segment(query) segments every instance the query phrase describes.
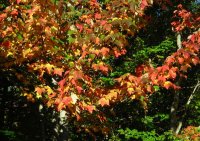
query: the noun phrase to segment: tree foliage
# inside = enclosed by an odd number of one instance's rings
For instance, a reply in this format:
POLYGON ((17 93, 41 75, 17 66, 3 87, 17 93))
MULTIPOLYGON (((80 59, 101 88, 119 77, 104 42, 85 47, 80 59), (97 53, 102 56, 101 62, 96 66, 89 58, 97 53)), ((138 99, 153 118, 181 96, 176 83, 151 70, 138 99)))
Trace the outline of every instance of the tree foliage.
MULTIPOLYGON (((53 0, 54 1, 47 0, 43 1, 37 0, 11 0, 8 6, 0 12, 0 65, 2 74, 9 71, 15 76, 21 84, 19 88, 23 96, 26 96, 29 101, 35 102, 36 99, 41 99, 49 107, 55 107, 58 111, 65 110, 70 113, 71 117, 76 117, 79 122, 87 122, 87 116, 93 123, 104 123, 108 120, 103 108, 110 107, 119 102, 136 100, 140 100, 144 108, 147 109, 148 97, 160 88, 180 90, 180 86, 175 83, 179 80, 187 77, 186 74, 190 68, 200 63, 199 58, 200 39, 199 24, 200 20, 199 15, 195 12, 193 13, 186 9, 180 4, 174 12, 171 25, 174 32, 183 34, 183 38, 182 47, 176 51, 174 42, 169 37, 158 45, 153 45, 146 47, 142 40, 136 37, 143 28, 148 25, 152 17, 145 13, 145 10, 153 5, 153 1, 149 0, 116 0, 99 2, 95 0, 81 1, 77 0, 73 1, 53 0), (130 60, 123 64, 130 67, 125 71, 115 64, 121 59, 130 60), (174 52, 170 51, 171 47, 174 52), (160 53, 164 54, 159 57, 160 53)), ((154 0, 154 4, 160 6, 162 11, 167 11, 169 6, 174 6, 171 1, 154 0)), ((107 133, 108 129, 102 124, 101 131, 107 133)), ((150 36, 147 41, 151 39, 150 36)))

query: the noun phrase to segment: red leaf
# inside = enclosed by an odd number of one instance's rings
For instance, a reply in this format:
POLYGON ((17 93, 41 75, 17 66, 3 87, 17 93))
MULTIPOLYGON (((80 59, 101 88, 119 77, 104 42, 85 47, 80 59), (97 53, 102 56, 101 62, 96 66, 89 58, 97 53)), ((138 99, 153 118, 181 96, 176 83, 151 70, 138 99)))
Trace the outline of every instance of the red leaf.
POLYGON ((198 65, 196 64, 200 63, 199 58, 197 57, 193 58, 192 57, 192 61, 194 65, 198 65))
POLYGON ((89 18, 85 20, 86 23, 90 25, 91 23, 91 18, 90 20, 89 18))
POLYGON ((169 66, 167 65, 163 65, 162 67, 162 71, 165 72, 169 70, 169 66))
POLYGON ((161 75, 162 76, 158 76, 158 81, 161 82, 165 82, 166 80, 166 78, 165 77, 161 75))
POLYGON ((63 80, 59 81, 58 84, 59 85, 62 90, 64 86, 66 81, 64 78, 63 80))
POLYGON ((9 48, 11 45, 10 41, 4 41, 2 44, 2 46, 9 48))
POLYGON ((81 93, 83 89, 81 88, 83 87, 77 86, 76 87, 76 88, 79 94, 81 93))
POLYGON ((104 26, 107 22, 108 21, 102 20, 100 23, 101 26, 104 26))
POLYGON ((187 52, 184 52, 183 55, 185 59, 188 59, 190 56, 191 55, 187 52))
POLYGON ((144 69, 144 65, 140 65, 136 67, 135 72, 136 76, 138 77, 142 76, 144 69))
POLYGON ((14 9, 10 14, 14 16, 17 16, 18 14, 18 13, 17 9, 14 9))
POLYGON ((82 24, 78 24, 77 22, 76 26, 79 30, 81 33, 83 29, 83 25, 82 24))
POLYGON ((142 10, 147 6, 148 6, 147 0, 142 0, 140 7, 142 10))
POLYGON ((21 1, 22 0, 16 0, 16 2, 18 5, 21 1))
POLYGON ((101 19, 101 14, 97 13, 95 13, 95 19, 101 19))

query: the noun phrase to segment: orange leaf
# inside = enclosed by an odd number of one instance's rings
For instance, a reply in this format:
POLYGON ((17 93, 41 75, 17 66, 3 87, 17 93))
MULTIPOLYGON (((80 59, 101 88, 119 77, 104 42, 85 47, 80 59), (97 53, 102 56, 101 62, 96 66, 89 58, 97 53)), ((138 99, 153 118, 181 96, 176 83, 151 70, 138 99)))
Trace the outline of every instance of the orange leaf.
POLYGON ((172 86, 174 85, 169 81, 167 81, 164 83, 164 87, 167 89, 168 89, 172 86))
POLYGON ((60 111, 64 108, 64 104, 63 103, 59 103, 57 109, 59 111, 60 111))
POLYGON ((105 56, 109 53, 110 49, 105 47, 104 46, 101 50, 102 55, 105 56))
POLYGON ((100 39, 101 38, 97 37, 95 39, 95 44, 99 44, 100 43, 100 39))
POLYGON ((0 14, 0 21, 4 20, 7 16, 7 14, 3 13, 4 14, 0 14))
POLYGON ((95 107, 91 105, 87 105, 86 107, 85 105, 85 108, 88 112, 92 114, 93 110, 94 112, 95 107))
POLYGON ((174 79, 176 78, 176 72, 174 72, 174 71, 170 69, 169 72, 169 76, 174 79))
POLYGON ((99 100, 99 104, 103 107, 104 105, 108 105, 109 107, 109 100, 105 99, 106 98, 102 98, 99 100))
POLYGON ((180 67, 182 68, 179 70, 186 72, 187 72, 188 68, 192 67, 188 64, 186 64, 180 67))
POLYGON ((146 87, 147 92, 148 92, 152 93, 153 91, 153 87, 151 85, 147 85, 147 89, 146 87))
POLYGON ((196 64, 200 63, 199 58, 197 57, 193 58, 192 57, 192 61, 194 65, 198 65, 196 64))
POLYGON ((111 24, 105 24, 103 27, 105 30, 110 31, 112 26, 111 24))
POLYGON ((54 70, 54 74, 56 74, 60 76, 62 76, 62 73, 65 71, 61 68, 55 68, 54 70))
POLYGON ((103 65, 99 65, 99 70, 100 70, 104 72, 108 72, 108 67, 103 65))
POLYGON ((179 57, 178 60, 179 64, 183 64, 184 60, 182 57, 179 57))
POLYGON ((44 91, 45 93, 45 89, 44 88, 37 87, 35 88, 35 92, 36 92, 41 95, 44 91))
POLYGON ((69 95, 69 97, 64 97, 62 101, 65 105, 69 105, 72 101, 72 99, 69 95))

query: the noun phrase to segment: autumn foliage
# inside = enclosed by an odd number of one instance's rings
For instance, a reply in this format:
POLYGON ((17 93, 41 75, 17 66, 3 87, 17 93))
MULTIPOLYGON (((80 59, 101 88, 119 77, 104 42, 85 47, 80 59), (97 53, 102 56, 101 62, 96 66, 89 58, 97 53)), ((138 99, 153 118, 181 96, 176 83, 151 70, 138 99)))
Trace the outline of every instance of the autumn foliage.
MULTIPOLYGON (((151 64, 144 64, 137 67, 134 74, 127 73, 115 79, 115 85, 111 87, 105 87, 99 84, 100 82, 99 76, 106 76, 113 71, 107 60, 111 57, 117 58, 127 53, 127 49, 130 44, 128 37, 132 37, 149 22, 150 17, 145 15, 144 10, 153 4, 151 1, 145 0, 130 1, 122 0, 113 0, 104 4, 103 5, 95 0, 83 1, 67 1, 33 0, 12 0, 7 8, 0 13, 0 61, 1 71, 10 71, 15 74, 24 86, 20 88, 24 96, 33 102, 37 99, 41 99, 50 107, 54 107, 59 111, 64 109, 80 120, 82 114, 86 112, 90 113, 99 112, 101 107, 108 106, 114 103, 122 101, 125 99, 139 99, 144 96, 143 103, 145 107, 149 94, 155 93, 155 86, 163 87, 167 89, 181 89, 175 83, 178 79, 186 77, 185 73, 193 66, 199 64, 200 35, 199 28, 200 17, 192 14, 179 5, 177 11, 174 12, 174 19, 172 26, 175 32, 180 32, 186 28, 192 31, 186 40, 181 43, 183 47, 167 57, 162 66, 154 68, 151 64)), ((170 1, 162 2, 164 10, 166 4, 171 4, 170 1)), ((103 122, 102 118, 97 113, 97 117, 103 122)))

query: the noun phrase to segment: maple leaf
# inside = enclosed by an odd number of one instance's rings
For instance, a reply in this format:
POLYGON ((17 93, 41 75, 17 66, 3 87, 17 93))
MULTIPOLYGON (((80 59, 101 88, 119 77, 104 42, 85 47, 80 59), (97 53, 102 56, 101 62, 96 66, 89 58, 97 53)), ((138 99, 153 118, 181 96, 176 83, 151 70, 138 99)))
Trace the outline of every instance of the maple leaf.
POLYGON ((81 33, 83 30, 83 25, 82 24, 78 24, 77 22, 76 26, 79 30, 81 33))
POLYGON ((183 52, 183 57, 186 59, 190 58, 190 54, 187 52, 183 52))
POLYGON ((58 84, 59 85, 62 90, 64 86, 66 81, 64 78, 63 80, 59 81, 58 84))
POLYGON ((54 74, 56 74, 60 76, 62 76, 63 71, 64 72, 63 68, 55 68, 54 70, 54 74))
POLYGON ((104 24, 103 28, 107 31, 111 31, 111 29, 112 25, 110 24, 104 24))
POLYGON ((174 72, 171 68, 169 71, 169 76, 174 79, 176 78, 176 72, 174 72))
POLYGON ((180 57, 178 57, 178 60, 179 64, 183 64, 184 62, 184 58, 180 57))
POLYGON ((103 107, 104 105, 108 105, 109 107, 109 100, 104 98, 102 98, 99 100, 99 104, 103 107))
POLYGON ((60 102, 62 103, 59 103, 57 107, 57 111, 61 111, 64 107, 64 103, 60 102))
POLYGON ((99 44, 100 43, 100 39, 101 38, 97 37, 95 39, 95 44, 99 44))
POLYGON ((100 25, 103 26, 108 22, 104 20, 102 20, 101 22, 100 20, 100 25))
POLYGON ((109 53, 110 49, 105 47, 104 46, 101 50, 102 55, 105 56, 109 53))
POLYGON ((168 89, 172 86, 174 85, 169 81, 167 81, 164 83, 164 87, 167 89, 168 89))
POLYGON ((52 91, 51 87, 47 86, 45 87, 47 91, 48 96, 49 95, 53 93, 53 89, 52 91))
POLYGON ((63 104, 68 105, 72 102, 72 99, 69 95, 68 97, 64 97, 62 101, 63 104))
POLYGON ((182 68, 180 70, 184 72, 187 72, 188 68, 192 67, 188 64, 186 64, 180 67, 182 68))
POLYGON ((7 16, 7 14, 5 13, 1 14, 0 15, 0 21, 3 21, 7 16))
POLYGON ((147 85, 146 90, 148 91, 146 92, 152 93, 153 92, 153 88, 152 85, 147 85))
POLYGON ((147 0, 142 0, 140 7, 142 10, 146 8, 148 5, 147 0))
POLYGON ((169 66, 167 65, 163 65, 162 68, 162 72, 165 72, 169 70, 169 66))
POLYGON ((101 19, 101 14, 97 13, 95 13, 95 19, 101 19))
POLYGON ((81 93, 83 89, 81 88, 83 87, 77 86, 76 87, 76 88, 79 94, 81 93))
POLYGON ((16 0, 16 2, 18 5, 21 1, 22 0, 16 0))
POLYGON ((36 93, 40 95, 44 92, 45 92, 45 89, 40 87, 36 87, 35 90, 36 93))
POLYGON ((91 105, 87 105, 86 107, 85 105, 85 108, 88 112, 92 114, 95 109, 95 106, 91 105))
POLYGON ((2 44, 2 46, 7 47, 5 48, 10 48, 11 44, 10 41, 4 41, 2 44))
POLYGON ((134 92, 134 88, 128 88, 127 90, 129 94, 132 94, 134 92))
POLYGON ((72 93, 71 96, 73 105, 74 104, 75 104, 79 98, 78 98, 76 94, 72 93))
POLYGON ((194 57, 196 58, 192 58, 192 61, 194 65, 198 65, 196 64, 200 63, 200 61, 198 57, 194 57))
MULTIPOLYGON (((47 70, 49 74, 53 71, 54 65, 52 65, 48 63, 43 66, 47 69, 47 70)), ((30 53, 28 49, 27 52, 28 53, 30 53)))
POLYGON ((17 9, 14 9, 10 14, 13 16, 17 16, 18 14, 18 13, 17 9))

